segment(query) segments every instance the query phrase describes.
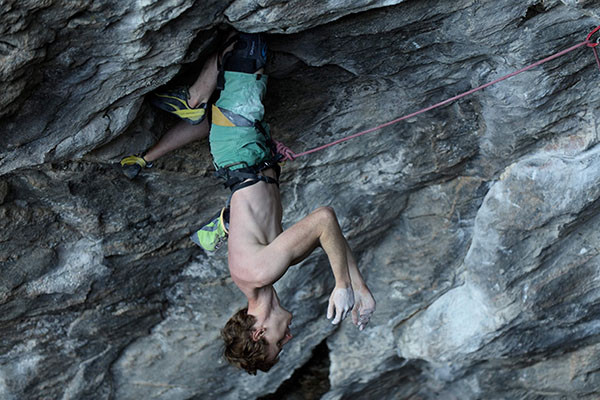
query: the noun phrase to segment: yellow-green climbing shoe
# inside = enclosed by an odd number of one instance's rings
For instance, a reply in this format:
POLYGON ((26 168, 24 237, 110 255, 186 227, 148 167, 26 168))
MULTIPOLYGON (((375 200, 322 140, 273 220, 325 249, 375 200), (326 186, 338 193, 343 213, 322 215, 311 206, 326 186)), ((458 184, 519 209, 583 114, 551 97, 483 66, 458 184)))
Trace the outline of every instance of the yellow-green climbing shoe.
POLYGON ((229 208, 224 208, 217 214, 206 224, 199 230, 194 233, 190 238, 193 242, 201 247, 205 250, 211 252, 215 251, 226 241, 228 234, 228 220, 229 208))
POLYGON ((123 172, 129 179, 133 179, 140 172, 142 168, 152 168, 152 162, 148 162, 144 159, 142 155, 139 156, 133 155, 123 158, 120 162, 121 168, 123 172))
POLYGON ((156 92, 151 96, 151 103, 155 106, 163 110, 173 114, 186 121, 194 125, 201 123, 206 116, 207 103, 203 103, 194 108, 190 107, 188 101, 190 96, 188 87, 178 87, 171 90, 167 90, 156 92))

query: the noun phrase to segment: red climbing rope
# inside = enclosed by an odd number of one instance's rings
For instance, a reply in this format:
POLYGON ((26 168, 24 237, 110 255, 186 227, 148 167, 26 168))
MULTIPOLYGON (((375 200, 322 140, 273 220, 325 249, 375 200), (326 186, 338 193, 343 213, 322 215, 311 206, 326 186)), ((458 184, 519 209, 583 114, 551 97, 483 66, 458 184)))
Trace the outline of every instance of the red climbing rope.
POLYGON ((285 160, 290 160, 319 151, 332 146, 397 123, 410 118, 442 106, 507 79, 552 60, 562 56, 583 46, 589 46, 593 51, 600 70, 600 59, 598 55, 596 47, 600 44, 600 34, 596 41, 592 41, 592 36, 600 31, 600 25, 587 35, 586 40, 580 43, 534 63, 530 65, 468 91, 412 113, 393 120, 375 127, 362 131, 326 144, 297 154, 280 142, 275 141, 279 153, 283 155, 285 160))

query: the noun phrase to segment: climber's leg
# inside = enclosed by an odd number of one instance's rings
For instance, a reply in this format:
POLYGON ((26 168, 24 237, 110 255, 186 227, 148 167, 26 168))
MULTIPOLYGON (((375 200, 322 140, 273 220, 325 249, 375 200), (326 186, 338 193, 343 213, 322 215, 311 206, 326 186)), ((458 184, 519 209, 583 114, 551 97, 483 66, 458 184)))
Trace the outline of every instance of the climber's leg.
MULTIPOLYGON (((191 125, 183 121, 181 121, 167 132, 156 144, 146 152, 144 157, 146 161, 151 162, 173 150, 177 149, 194 141, 203 138, 207 136, 209 132, 209 124, 205 118, 197 125, 191 125)), ((188 104, 192 107, 196 107, 201 104, 206 104, 215 90, 218 72, 217 63, 217 55, 215 54, 206 61, 197 79, 189 89, 189 95, 188 104)))
POLYGON ((179 87, 163 89, 153 93, 150 97, 150 101, 154 106, 170 113, 193 125, 200 124, 206 117, 207 103, 215 89, 218 71, 217 66, 217 55, 215 54, 206 60, 198 77, 191 87, 179 87))
MULTIPOLYGON (((130 179, 134 177, 145 167, 151 167, 153 161, 170 152, 208 135, 209 125, 205 117, 206 105, 215 89, 218 71, 217 66, 217 56, 213 55, 207 59, 197 79, 189 89, 176 89, 172 91, 163 92, 163 97, 160 103, 160 108, 167 109, 171 111, 177 107, 183 120, 173 127, 153 146, 142 155, 129 156, 122 159, 121 164, 123 171, 130 179), (173 107, 169 106, 169 101, 173 102, 173 107)), ((153 102, 156 106, 158 98, 155 93, 153 102)))
POLYGON ((208 122, 205 118, 199 125, 191 125, 183 121, 179 122, 165 133, 158 142, 145 153, 144 158, 147 162, 151 162, 170 152, 190 143, 208 136, 209 130, 209 126, 208 122))
POLYGON ((209 126, 208 122, 205 118, 199 125, 191 125, 186 122, 181 121, 171 128, 167 132, 159 141, 146 152, 140 155, 133 155, 123 158, 120 162, 123 173, 132 180, 143 168, 148 168, 152 167, 152 162, 171 151, 197 140, 208 136, 209 130, 209 126))
POLYGON ((189 89, 190 97, 188 101, 191 107, 196 107, 201 104, 207 103, 216 87, 218 71, 217 62, 217 54, 213 54, 204 64, 200 74, 194 83, 189 89))

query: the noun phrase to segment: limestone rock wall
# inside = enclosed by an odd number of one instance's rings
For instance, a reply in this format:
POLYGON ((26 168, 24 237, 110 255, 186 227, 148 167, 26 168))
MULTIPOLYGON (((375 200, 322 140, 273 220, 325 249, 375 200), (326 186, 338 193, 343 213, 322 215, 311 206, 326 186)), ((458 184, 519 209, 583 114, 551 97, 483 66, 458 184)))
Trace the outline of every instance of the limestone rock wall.
POLYGON ((283 173, 284 226, 289 226, 319 205, 333 206, 379 305, 370 326, 360 333, 347 321, 337 329, 325 319, 326 300, 334 284, 325 256, 318 252, 276 284, 284 306, 294 313, 293 338, 273 371, 253 377, 227 366, 220 356, 219 328, 245 301, 228 276, 226 249, 208 256, 186 238, 222 205, 228 194, 214 178, 206 140, 169 154, 132 182, 117 167, 120 157, 147 149, 174 121, 148 105, 144 96, 164 84, 190 83, 228 28, 268 33, 271 51, 266 109, 274 136, 298 152, 397 118, 495 79, 580 42, 600 21, 600 8, 594 0, 499 0, 245 1, 149 0, 136 2, 57 0, 4 0, 0 5, 0 398, 4 399, 252 399, 276 392, 275 398, 311 398, 299 383, 317 347, 328 377, 312 385, 324 399, 594 399, 600 397, 600 152, 599 69, 591 50, 585 47, 456 102, 329 149, 286 163, 283 173))

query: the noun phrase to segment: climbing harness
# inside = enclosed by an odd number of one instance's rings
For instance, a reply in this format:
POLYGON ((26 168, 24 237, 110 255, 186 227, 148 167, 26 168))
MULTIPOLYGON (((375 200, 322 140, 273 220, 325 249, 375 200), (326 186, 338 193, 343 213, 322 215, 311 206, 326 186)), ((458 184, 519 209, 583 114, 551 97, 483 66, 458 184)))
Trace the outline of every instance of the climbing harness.
POLYGON ((600 43, 600 26, 598 26, 587 35, 586 39, 582 42, 516 71, 487 83, 445 100, 438 103, 380 125, 345 137, 315 148, 298 153, 295 153, 281 142, 275 142, 279 153, 283 156, 283 160, 293 160, 299 157, 307 155, 363 135, 397 123, 442 106, 469 95, 507 79, 552 60, 562 56, 583 46, 590 47, 593 51, 599 70, 600 68, 600 59, 598 55, 597 48, 600 43), (595 41, 591 38, 598 33, 598 36, 595 41))
POLYGON ((270 148, 270 158, 255 165, 249 165, 244 162, 240 162, 224 166, 216 170, 215 175, 219 178, 223 179, 225 187, 231 190, 230 199, 234 192, 257 183, 261 181, 279 186, 279 178, 281 170, 279 162, 284 156, 278 153, 276 145, 264 128, 260 121, 256 121, 254 125, 256 129, 264 135, 270 148), (270 168, 274 169, 277 177, 276 179, 261 174, 262 171, 270 168), (238 165, 244 165, 241 168, 231 169, 238 165))
POLYGON ((267 183, 279 185, 280 167, 279 162, 284 156, 278 153, 277 146, 263 125, 262 121, 256 120, 252 123, 246 118, 231 111, 223 109, 213 105, 213 118, 212 123, 219 126, 236 127, 242 126, 254 129, 262 135, 268 148, 268 157, 257 164, 251 165, 244 161, 236 162, 219 167, 215 164, 216 169, 215 176, 224 180, 224 185, 231 190, 231 196, 236 191, 262 181, 267 183), (272 178, 261 174, 262 171, 273 167, 276 173, 277 179, 272 178))
POLYGON ((225 187, 230 189, 232 194, 236 191, 252 185, 261 181, 279 186, 280 167, 276 160, 268 160, 255 165, 249 166, 244 162, 226 166, 218 169, 215 173, 216 177, 224 180, 225 187), (261 174, 262 171, 267 169, 272 168, 276 171, 277 179, 272 178, 261 174), (232 167, 240 164, 245 165, 241 168, 235 169, 229 169, 232 167))

